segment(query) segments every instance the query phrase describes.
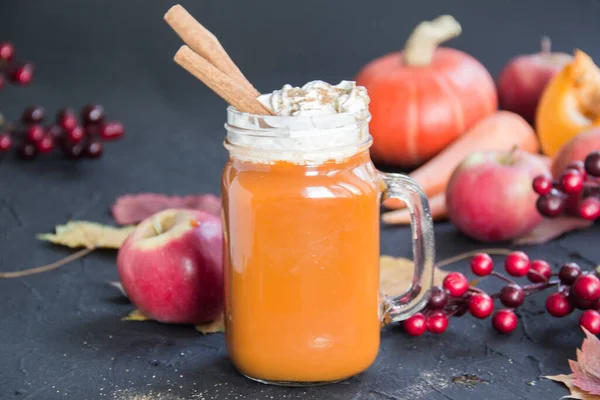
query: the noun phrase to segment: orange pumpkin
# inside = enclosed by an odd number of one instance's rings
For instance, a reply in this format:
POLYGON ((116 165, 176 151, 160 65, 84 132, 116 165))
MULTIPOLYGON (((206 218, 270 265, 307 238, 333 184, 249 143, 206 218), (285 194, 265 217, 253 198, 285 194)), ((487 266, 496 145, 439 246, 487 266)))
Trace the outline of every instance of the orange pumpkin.
POLYGON ((356 77, 357 84, 367 87, 371 100, 369 108, 372 115, 370 130, 375 142, 370 152, 375 162, 406 168, 415 167, 432 158, 478 121, 497 110, 497 95, 493 79, 483 65, 474 58, 459 50, 437 47, 443 42, 459 35, 462 28, 452 16, 441 16, 432 21, 419 24, 408 39, 404 51, 392 53, 372 61, 363 68, 356 77))

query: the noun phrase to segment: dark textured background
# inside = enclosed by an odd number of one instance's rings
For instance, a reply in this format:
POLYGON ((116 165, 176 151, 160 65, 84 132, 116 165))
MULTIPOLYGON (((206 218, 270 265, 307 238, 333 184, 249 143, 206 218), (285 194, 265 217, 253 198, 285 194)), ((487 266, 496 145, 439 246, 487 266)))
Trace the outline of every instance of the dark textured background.
MULTIPOLYGON (((239 376, 226 358, 222 335, 200 336, 192 328, 120 321, 132 308, 107 282, 116 279, 114 252, 97 253, 52 273, 0 282, 0 399, 50 400, 55 399, 350 399, 555 399, 567 393, 560 385, 539 378, 543 375, 568 372, 567 360, 583 340, 574 315, 558 321, 543 314, 543 295, 532 298, 523 309, 520 327, 510 336, 497 335, 488 322, 467 317, 452 321, 449 331, 441 336, 406 337, 396 326, 384 331, 380 356, 374 366, 361 376, 333 386, 305 389, 288 389, 258 385, 239 376), (472 373, 490 382, 470 388, 452 383, 453 376, 472 373), (149 397, 133 396, 151 392, 149 397)), ((16 118, 27 104, 43 104, 52 114, 63 105, 79 106, 92 100, 104 104, 110 118, 123 120, 128 130, 126 140, 110 145, 101 161, 73 163, 55 156, 25 164, 10 156, 0 160, 0 270, 5 271, 41 265, 67 255, 70 251, 37 242, 33 236, 71 218, 111 222, 107 209, 118 194, 146 191, 170 193, 218 192, 220 170, 227 157, 222 145, 225 104, 170 60, 181 43, 162 21, 162 15, 172 3, 165 1, 4 0, 0 2, 0 39, 14 41, 21 56, 34 61, 38 69, 34 85, 23 89, 8 87, 0 94, 0 109, 9 118, 16 118)), ((443 13, 451 13, 463 24, 464 34, 450 43, 481 59, 495 77, 506 60, 514 54, 536 50, 541 33, 550 35, 557 49, 569 51, 578 46, 599 60, 600 2, 592 0, 464 1, 359 1, 203 0, 182 3, 218 36, 237 63, 259 90, 272 90, 287 82, 297 85, 318 78, 335 82, 351 78, 366 61, 400 47, 413 25, 443 13)), ((587 267, 600 261, 600 230, 597 226, 583 233, 576 233, 546 245, 526 249, 532 257, 542 257, 556 264, 572 259, 587 267)), ((450 224, 436 225, 438 259, 481 246, 458 235, 450 224)), ((384 229, 382 251, 387 254, 410 256, 408 229, 384 229)), ((466 271, 466 262, 454 267, 466 271)))

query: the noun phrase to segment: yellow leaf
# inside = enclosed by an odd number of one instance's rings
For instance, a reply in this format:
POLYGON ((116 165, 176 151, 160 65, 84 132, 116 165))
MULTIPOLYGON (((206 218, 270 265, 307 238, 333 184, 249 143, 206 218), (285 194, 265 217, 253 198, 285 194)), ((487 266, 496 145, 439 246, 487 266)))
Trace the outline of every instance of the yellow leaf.
POLYGON ((570 391, 570 395, 561 397, 564 398, 569 398, 579 400, 600 400, 600 396, 590 394, 580 389, 572 382, 574 378, 573 374, 566 375, 562 374, 563 375, 548 376, 544 376, 544 378, 563 383, 570 391))
POLYGON ((221 332, 225 332, 224 317, 222 313, 221 316, 214 321, 194 326, 196 330, 204 335, 221 332))
POLYGON ((87 221, 69 221, 68 224, 55 226, 56 233, 38 234, 37 239, 73 248, 84 247, 89 249, 98 248, 105 248, 118 249, 126 238, 135 228, 134 226, 120 227, 115 227, 87 221))
MULTIPOLYGON (((414 271, 414 262, 405 258, 396 258, 385 255, 380 256, 380 289, 383 294, 387 296, 398 296, 405 292, 409 287, 412 282, 414 271)), ((434 275, 434 285, 441 285, 448 272, 437 268, 436 267, 434 275)))
POLYGON ((136 309, 130 313, 130 314, 125 317, 122 318, 122 321, 150 321, 151 319, 143 314, 140 310, 136 309))

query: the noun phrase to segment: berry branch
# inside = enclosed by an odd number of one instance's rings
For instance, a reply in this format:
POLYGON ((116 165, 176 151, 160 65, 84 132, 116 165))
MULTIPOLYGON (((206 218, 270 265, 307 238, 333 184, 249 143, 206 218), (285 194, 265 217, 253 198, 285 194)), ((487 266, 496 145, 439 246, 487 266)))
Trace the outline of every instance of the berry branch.
MULTIPOLYGON (((466 276, 459 272, 451 272, 445 278, 442 286, 432 287, 429 300, 424 310, 403 322, 404 331, 413 336, 420 336, 427 331, 439 334, 447 329, 450 317, 460 317, 468 312, 476 318, 483 319, 492 316, 492 326, 501 333, 509 333, 515 330, 518 324, 518 319, 514 311, 523 304, 527 296, 548 289, 555 289, 547 298, 545 308, 553 317, 564 317, 577 309, 584 310, 580 318, 580 324, 589 331, 600 335, 600 279, 595 271, 583 271, 576 263, 567 263, 561 266, 557 273, 553 273, 552 268, 549 263, 543 260, 530 261, 529 257, 521 251, 515 251, 507 254, 504 263, 504 269, 508 275, 494 270, 493 261, 488 252, 477 253, 472 258, 470 264, 472 273, 481 277, 491 276, 506 283, 498 293, 488 294, 481 289, 470 286, 466 276), (527 277, 530 283, 525 285, 519 285, 513 278, 527 277), (498 311, 493 315, 495 300, 499 300, 505 308, 498 311)), ((501 254, 506 254, 504 249, 501 254)))

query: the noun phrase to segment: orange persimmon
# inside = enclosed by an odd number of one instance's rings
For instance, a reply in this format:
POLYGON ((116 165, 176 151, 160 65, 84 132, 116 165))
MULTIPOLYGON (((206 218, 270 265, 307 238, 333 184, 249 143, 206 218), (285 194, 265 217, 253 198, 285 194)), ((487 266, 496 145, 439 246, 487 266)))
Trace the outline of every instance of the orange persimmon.
POLYGON ((574 60, 552 79, 544 91, 536 113, 536 127, 543 153, 552 157, 559 151, 561 147, 576 135, 595 126, 600 126, 600 71, 589 56, 580 50, 575 50, 574 55, 574 60))

